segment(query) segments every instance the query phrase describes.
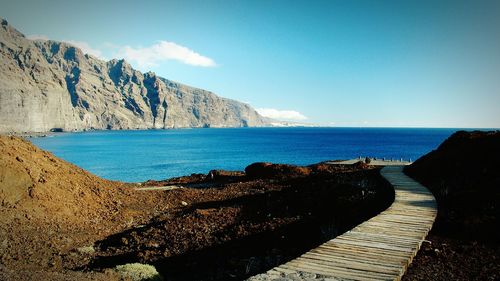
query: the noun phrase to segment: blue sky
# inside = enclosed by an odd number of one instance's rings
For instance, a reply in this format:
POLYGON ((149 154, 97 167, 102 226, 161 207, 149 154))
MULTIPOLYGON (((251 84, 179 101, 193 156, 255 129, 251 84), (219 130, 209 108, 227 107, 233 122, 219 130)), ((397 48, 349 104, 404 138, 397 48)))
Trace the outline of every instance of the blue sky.
POLYGON ((343 126, 464 127, 500 128, 500 1, 271 1, 46 1, 1 1, 0 15, 26 35, 73 42, 106 59, 124 57, 142 71, 152 70, 163 77, 212 91, 222 96, 246 102, 268 114, 315 124, 343 126))

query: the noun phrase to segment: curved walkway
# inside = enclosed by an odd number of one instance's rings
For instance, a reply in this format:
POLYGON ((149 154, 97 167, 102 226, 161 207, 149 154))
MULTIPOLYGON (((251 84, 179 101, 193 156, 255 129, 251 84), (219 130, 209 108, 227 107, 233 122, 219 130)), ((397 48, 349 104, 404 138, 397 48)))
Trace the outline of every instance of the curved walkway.
POLYGON ((312 279, 335 280, 400 280, 419 249, 422 242, 431 228, 437 213, 437 208, 434 196, 423 186, 402 173, 403 166, 388 166, 381 169, 381 173, 395 188, 395 201, 389 208, 376 216, 345 233, 329 241, 293 260, 272 269, 265 273, 250 278, 249 280, 308 280, 312 279))

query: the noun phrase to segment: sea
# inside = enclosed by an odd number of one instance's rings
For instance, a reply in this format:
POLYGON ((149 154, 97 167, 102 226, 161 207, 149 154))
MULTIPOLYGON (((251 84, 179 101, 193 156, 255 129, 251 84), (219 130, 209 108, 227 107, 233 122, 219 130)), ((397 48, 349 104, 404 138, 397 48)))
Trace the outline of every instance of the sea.
POLYGON ((133 182, 141 182, 151 179, 158 180, 196 173, 208 173, 211 169, 242 170, 248 165, 255 162, 266 162, 307 165, 329 160, 347 159, 371 157, 412 161, 435 149, 457 129, 389 128, 295 128, 215 128, 121 131, 98 131, 54 134, 48 137, 31 138, 34 144, 55 154, 55 155, 106 179, 133 182))

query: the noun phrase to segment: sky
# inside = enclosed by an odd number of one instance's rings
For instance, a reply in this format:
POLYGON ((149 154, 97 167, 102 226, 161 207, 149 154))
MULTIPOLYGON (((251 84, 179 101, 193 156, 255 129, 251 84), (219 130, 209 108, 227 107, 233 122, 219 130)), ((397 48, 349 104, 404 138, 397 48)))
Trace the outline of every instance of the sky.
POLYGON ((140 71, 152 71, 165 78, 208 90, 222 96, 248 103, 264 115, 280 119, 327 126, 370 127, 441 127, 464 128, 500 128, 500 1, 493 0, 449 1, 403 0, 311 1, 276 0, 228 1, 127 1, 54 1, 0 0, 0 16, 29 37, 65 41, 81 47, 86 52, 104 59, 124 58, 140 71))

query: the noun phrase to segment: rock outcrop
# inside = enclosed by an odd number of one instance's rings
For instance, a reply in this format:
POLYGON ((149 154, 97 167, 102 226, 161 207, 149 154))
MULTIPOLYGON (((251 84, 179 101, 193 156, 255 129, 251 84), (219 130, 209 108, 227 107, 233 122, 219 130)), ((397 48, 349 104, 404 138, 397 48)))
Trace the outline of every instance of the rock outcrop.
POLYGON ((471 132, 459 131, 452 135, 435 150, 425 155, 405 168, 405 172, 422 183, 432 191, 437 200, 439 209, 434 232, 467 239, 500 242, 500 131, 475 131, 471 132))
POLYGON ((261 116, 249 105, 220 97, 208 91, 191 87, 162 78, 151 72, 143 73, 133 69, 126 61, 113 59, 107 62, 84 53, 78 48, 66 43, 41 40, 29 40, 24 35, 8 24, 6 20, 0 19, 0 132, 44 132, 53 130, 132 129, 197 127, 231 127, 264 126, 270 121, 261 116))

